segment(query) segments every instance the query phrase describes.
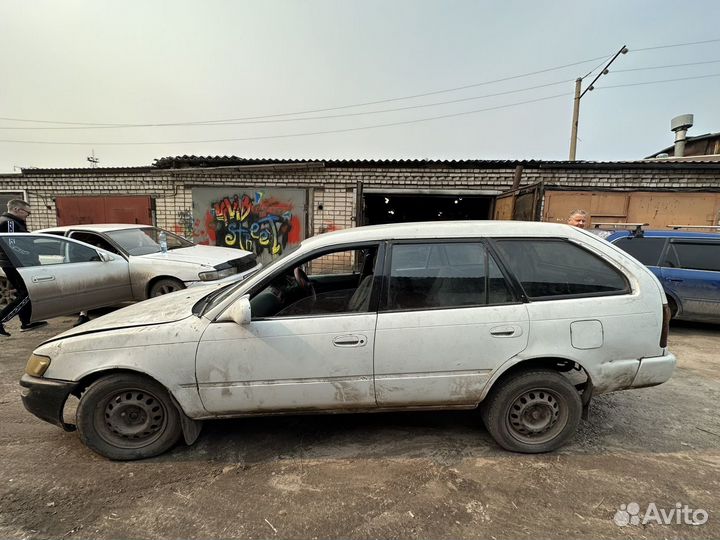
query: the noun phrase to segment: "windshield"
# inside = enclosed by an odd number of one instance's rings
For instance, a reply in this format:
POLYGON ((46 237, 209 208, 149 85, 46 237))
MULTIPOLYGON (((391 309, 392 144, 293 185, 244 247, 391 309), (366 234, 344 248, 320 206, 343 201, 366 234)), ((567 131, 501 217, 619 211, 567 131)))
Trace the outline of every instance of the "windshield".
POLYGON ((190 247, 195 244, 185 239, 167 231, 154 227, 143 227, 111 231, 106 234, 124 250, 128 255, 143 255, 162 252, 159 237, 161 232, 165 234, 167 243, 167 250, 190 247))
MULTIPOLYGON (((214 291, 206 296, 196 303, 192 310, 194 314, 200 316, 207 311, 212 309, 221 303, 230 296, 235 293, 237 289, 246 284, 247 280, 232 283, 214 291)), ((261 272, 265 275, 267 270, 275 267, 278 263, 282 261, 290 254, 298 249, 299 245, 291 248, 285 251, 282 256, 275 259, 263 267, 261 272)), ((258 274, 254 274, 251 279, 257 277, 258 274)))

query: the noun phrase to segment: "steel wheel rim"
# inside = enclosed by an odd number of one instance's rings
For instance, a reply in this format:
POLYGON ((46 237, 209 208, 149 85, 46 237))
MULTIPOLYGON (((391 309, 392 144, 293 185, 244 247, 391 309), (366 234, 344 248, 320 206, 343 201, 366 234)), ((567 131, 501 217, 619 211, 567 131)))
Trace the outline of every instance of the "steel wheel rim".
POLYGON ((568 416, 568 408, 558 393, 546 388, 536 388, 518 393, 508 409, 506 416, 506 426, 512 437, 521 442, 527 444, 535 445, 547 443, 559 435, 567 424, 568 416))
POLYGON ((172 284, 167 284, 155 289, 155 293, 153 296, 155 297, 174 292, 180 290, 180 287, 177 286, 172 284))
POLYGON ((113 446, 126 449, 137 449, 151 444, 159 439, 165 431, 168 421, 167 409, 159 398, 150 391, 133 388, 128 388, 115 392, 104 400, 96 410, 96 425, 99 436, 113 446))

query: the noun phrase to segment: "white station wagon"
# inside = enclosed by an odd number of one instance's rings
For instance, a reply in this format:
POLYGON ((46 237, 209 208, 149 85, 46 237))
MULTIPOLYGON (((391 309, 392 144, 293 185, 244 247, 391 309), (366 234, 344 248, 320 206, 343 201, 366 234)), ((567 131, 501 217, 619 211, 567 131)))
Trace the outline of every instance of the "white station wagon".
POLYGON ((22 380, 24 405, 34 415, 69 430, 77 429, 84 444, 106 457, 124 460, 154 456, 171 448, 182 436, 189 445, 198 437, 202 420, 263 414, 480 408, 485 425, 499 445, 511 451, 534 453, 554 450, 571 438, 592 396, 605 392, 657 385, 671 378, 677 360, 666 348, 669 314, 661 285, 647 267, 598 237, 568 225, 516 222, 468 221, 400 224, 356 228, 316 236, 242 283, 213 289, 190 289, 130 306, 66 332, 40 345, 32 354, 22 380), (65 402, 71 394, 80 398, 73 425, 64 421, 65 402))

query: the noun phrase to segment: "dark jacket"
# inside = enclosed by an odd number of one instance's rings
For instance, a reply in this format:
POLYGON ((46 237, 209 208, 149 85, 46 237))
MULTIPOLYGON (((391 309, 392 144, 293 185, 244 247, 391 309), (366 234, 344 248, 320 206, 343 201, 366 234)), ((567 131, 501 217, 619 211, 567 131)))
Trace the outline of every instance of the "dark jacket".
POLYGON ((25 233, 29 232, 27 228, 26 222, 22 219, 7 212, 4 212, 0 217, 0 232, 8 233, 25 233))
MULTIPOLYGON (((9 213, 5 212, 0 217, 0 233, 28 233, 26 222, 22 219, 9 213)), ((6 248, 6 244, 0 242, 0 267, 5 268, 15 266, 6 254, 4 250, 6 248)))

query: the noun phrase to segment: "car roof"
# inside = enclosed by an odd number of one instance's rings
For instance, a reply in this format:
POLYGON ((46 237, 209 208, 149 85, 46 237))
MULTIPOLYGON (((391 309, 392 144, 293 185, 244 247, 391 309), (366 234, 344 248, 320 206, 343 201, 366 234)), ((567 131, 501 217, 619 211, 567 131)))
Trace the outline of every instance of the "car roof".
POLYGON ((73 230, 97 232, 103 233, 113 231, 127 229, 154 227, 146 224, 116 224, 81 224, 46 228, 36 232, 45 232, 49 231, 64 232, 69 230, 73 230))
POLYGON ((401 223, 355 227, 322 234, 308 238, 302 242, 303 247, 313 248, 340 244, 359 243, 369 241, 446 238, 461 238, 490 236, 525 237, 597 237, 590 233, 566 224, 516 221, 498 221, 486 220, 480 221, 466 220, 464 221, 444 221, 401 223))
MULTIPOLYGON (((684 238, 707 239, 720 239, 720 233, 699 232, 672 230, 643 230, 643 237, 668 238, 684 238)), ((606 239, 609 241, 613 241, 622 238, 635 236, 634 231, 627 230, 615 231, 606 239)))

